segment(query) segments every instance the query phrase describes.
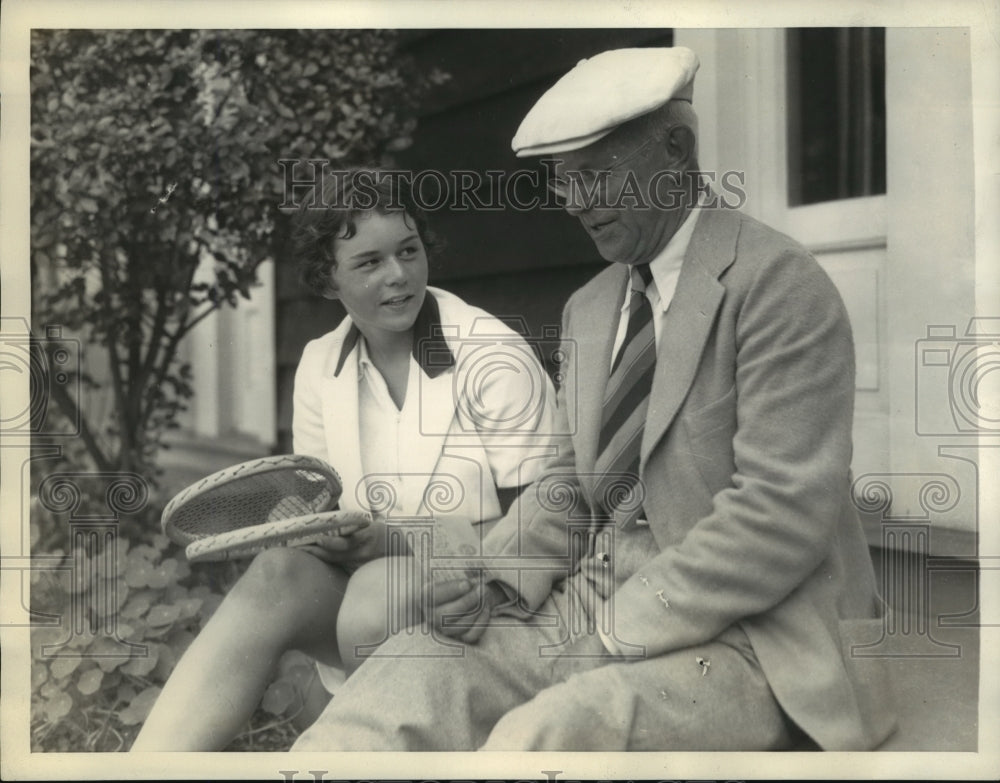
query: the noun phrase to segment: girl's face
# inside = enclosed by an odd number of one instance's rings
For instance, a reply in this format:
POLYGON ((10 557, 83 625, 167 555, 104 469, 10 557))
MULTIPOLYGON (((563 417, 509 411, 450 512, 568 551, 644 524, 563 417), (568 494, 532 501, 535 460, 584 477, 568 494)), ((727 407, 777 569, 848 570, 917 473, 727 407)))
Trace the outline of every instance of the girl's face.
POLYGON ((428 276, 428 262, 426 252, 414 222, 402 212, 384 214, 374 211, 359 215, 356 221, 356 232, 351 238, 336 238, 334 252, 336 263, 331 275, 333 289, 328 295, 332 298, 339 299, 354 322, 369 341, 411 329, 424 300, 428 276))

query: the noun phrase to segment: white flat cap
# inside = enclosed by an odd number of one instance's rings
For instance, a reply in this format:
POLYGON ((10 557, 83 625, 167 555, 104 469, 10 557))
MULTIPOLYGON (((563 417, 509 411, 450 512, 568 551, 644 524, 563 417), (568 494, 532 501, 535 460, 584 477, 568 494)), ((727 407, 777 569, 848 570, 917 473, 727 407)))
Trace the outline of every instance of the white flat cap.
POLYGON ((657 109, 673 99, 692 100, 694 74, 700 65, 694 51, 684 47, 667 48, 633 48, 610 50, 581 61, 542 96, 524 118, 512 141, 512 148, 518 157, 549 154, 579 149, 597 141, 623 123, 657 109))

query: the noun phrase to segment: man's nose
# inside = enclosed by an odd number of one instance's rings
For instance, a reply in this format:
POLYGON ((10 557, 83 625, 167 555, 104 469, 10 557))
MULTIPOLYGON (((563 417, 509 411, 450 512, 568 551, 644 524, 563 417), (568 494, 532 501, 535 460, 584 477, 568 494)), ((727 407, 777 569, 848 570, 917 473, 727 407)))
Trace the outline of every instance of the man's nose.
POLYGON ((568 188, 563 199, 563 207, 567 213, 573 216, 578 216, 582 213, 590 210, 592 206, 587 197, 581 192, 582 188, 577 184, 568 188))

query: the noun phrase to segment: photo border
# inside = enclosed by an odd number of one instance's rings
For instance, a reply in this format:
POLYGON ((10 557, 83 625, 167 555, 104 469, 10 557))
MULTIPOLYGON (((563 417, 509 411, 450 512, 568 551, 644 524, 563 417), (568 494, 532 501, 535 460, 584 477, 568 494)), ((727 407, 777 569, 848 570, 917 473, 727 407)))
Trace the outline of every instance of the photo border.
MULTIPOLYGON (((992 93, 975 86, 974 93, 1000 95, 1000 31, 997 10, 984 3, 924 1, 884 7, 872 1, 844 0, 838 3, 759 2, 748 8, 714 0, 672 4, 634 1, 615 6, 600 2, 476 1, 459 3, 429 0, 408 4, 371 0, 336 3, 192 2, 70 2, 7 0, 0 12, 0 92, 3 102, 0 159, 0 210, 3 266, 2 315, 30 318, 28 113, 28 38, 32 27, 150 27, 245 28, 288 27, 617 27, 954 26, 968 26, 978 75, 995 80, 992 93)), ((367 778, 500 778, 572 780, 592 778, 821 778, 833 775, 846 779, 915 778, 995 778, 1000 755, 994 738, 1000 733, 998 628, 981 629, 979 753, 624 753, 272 754, 268 753, 174 754, 69 754, 29 752, 30 692, 28 628, 0 628, 3 648, 0 737, 3 754, 0 770, 4 779, 203 779, 260 778, 289 779, 283 771, 298 769, 297 780, 314 780, 311 770, 328 770, 325 779, 367 778)), ((7 444, 0 446, 0 552, 18 552, 25 533, 10 522, 27 519, 26 500, 19 495, 25 451, 7 444)), ((976 213, 1000 215, 996 170, 1000 170, 996 146, 1000 112, 995 104, 987 115, 992 127, 975 127, 976 213)), ((976 251, 1000 258, 997 224, 977 227, 976 251)), ((1 614, 17 608, 19 576, 3 571, 1 614)), ((29 399, 25 383, 4 383, 3 396, 12 408, 29 399)), ((978 308, 1000 301, 995 279, 977 293, 978 308)), ((990 519, 990 509, 981 509, 981 518, 990 519)))

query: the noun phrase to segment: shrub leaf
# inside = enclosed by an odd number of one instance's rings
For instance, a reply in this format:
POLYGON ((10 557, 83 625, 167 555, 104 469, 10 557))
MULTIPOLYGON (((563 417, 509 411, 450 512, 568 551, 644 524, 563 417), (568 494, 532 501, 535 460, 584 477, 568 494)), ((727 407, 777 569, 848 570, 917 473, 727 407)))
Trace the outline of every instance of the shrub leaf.
POLYGON ((159 686, 151 686, 140 693, 133 699, 129 705, 118 714, 119 720, 125 725, 135 725, 144 721, 151 710, 161 690, 159 686))
POLYGON ((91 668, 81 674, 76 686, 80 692, 85 695, 90 695, 96 692, 100 688, 104 675, 100 668, 91 668))

